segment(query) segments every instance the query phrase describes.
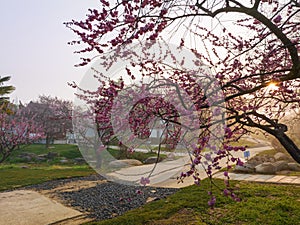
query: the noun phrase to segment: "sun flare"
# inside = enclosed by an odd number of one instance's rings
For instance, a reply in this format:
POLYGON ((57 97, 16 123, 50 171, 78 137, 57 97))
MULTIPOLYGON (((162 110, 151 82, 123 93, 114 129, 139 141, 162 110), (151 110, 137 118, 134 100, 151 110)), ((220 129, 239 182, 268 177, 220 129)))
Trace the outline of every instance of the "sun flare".
POLYGON ((267 88, 270 90, 277 90, 278 87, 277 84, 278 83, 272 82, 268 84, 267 88))

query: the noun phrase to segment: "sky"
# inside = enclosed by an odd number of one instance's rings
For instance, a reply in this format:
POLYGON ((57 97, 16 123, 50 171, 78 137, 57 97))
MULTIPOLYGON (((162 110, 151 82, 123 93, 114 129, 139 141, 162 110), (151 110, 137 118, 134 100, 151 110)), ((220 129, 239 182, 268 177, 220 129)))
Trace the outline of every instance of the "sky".
POLYGON ((62 99, 74 100, 74 90, 66 84, 73 81, 79 82, 89 67, 73 67, 76 63, 80 62, 80 55, 72 53, 76 50, 74 47, 67 45, 67 42, 77 39, 77 36, 63 25, 63 22, 67 22, 73 19, 78 20, 84 19, 87 13, 89 8, 97 8, 99 5, 99 0, 0 0, 1 4, 0 11, 0 25, 1 29, 0 42, 0 76, 11 76, 11 81, 6 83, 14 86, 17 89, 10 95, 10 100, 16 102, 28 103, 32 100, 37 100, 39 95, 45 95, 56 96, 62 99))
MULTIPOLYGON (((100 5, 99 0, 28 0, 24 1, 20 0, 0 0, 1 5, 0 10, 0 25, 1 29, 0 42, 0 76, 11 76, 11 80, 8 84, 13 85, 16 89, 10 96, 10 100, 16 103, 20 101, 23 103, 28 103, 32 100, 37 100, 39 95, 49 95, 53 97, 57 96, 62 99, 74 100, 74 92, 77 91, 66 84, 73 81, 79 84, 81 80, 89 69, 90 65, 83 67, 75 67, 74 65, 80 62, 80 55, 72 53, 77 50, 74 46, 70 46, 66 43, 73 40, 78 40, 77 36, 62 23, 73 20, 84 20, 89 8, 99 8, 100 5)), ((182 36, 176 35, 180 38, 182 36)))

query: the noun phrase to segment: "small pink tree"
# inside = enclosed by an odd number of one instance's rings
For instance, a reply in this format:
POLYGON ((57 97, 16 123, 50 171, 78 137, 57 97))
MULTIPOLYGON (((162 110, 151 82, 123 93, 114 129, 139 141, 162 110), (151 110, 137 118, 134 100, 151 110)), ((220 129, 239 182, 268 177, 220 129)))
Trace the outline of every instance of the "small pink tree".
POLYGON ((46 96, 39 96, 39 100, 37 102, 31 101, 24 109, 28 117, 34 119, 35 123, 42 127, 45 135, 46 141, 46 149, 52 140, 61 138, 65 138, 67 131, 72 131, 72 119, 71 121, 72 113, 72 103, 69 101, 60 99, 56 97, 46 96))
POLYGON ((24 144, 29 144, 35 142, 43 137, 43 133, 41 127, 37 126, 33 119, 28 119, 20 109, 12 114, 7 114, 6 112, 0 111, 0 163, 4 162, 16 148, 18 146, 24 144))

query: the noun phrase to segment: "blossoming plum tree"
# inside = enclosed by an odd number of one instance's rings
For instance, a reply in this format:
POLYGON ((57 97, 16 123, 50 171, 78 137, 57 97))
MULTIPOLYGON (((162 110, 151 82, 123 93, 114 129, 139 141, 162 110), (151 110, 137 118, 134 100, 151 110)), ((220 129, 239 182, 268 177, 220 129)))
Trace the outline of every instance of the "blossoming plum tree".
POLYGON ((0 113, 0 163, 4 162, 11 154, 15 150, 17 146, 24 144, 28 144, 32 143, 37 140, 42 139, 43 135, 42 129, 32 119, 28 119, 21 110, 17 110, 19 111, 8 114, 2 111, 0 113))
MULTIPOLYGON (((196 56, 195 65, 208 67, 221 88, 224 96, 224 109, 226 113, 222 113, 222 119, 211 122, 211 115, 218 112, 206 112, 211 106, 221 104, 221 100, 216 99, 212 104, 207 102, 207 96, 215 92, 207 92, 210 87, 210 82, 206 83, 208 87, 199 87, 193 76, 179 69, 174 68, 167 78, 156 74, 163 74, 170 69, 153 62, 148 54, 144 54, 143 63, 130 65, 137 68, 143 73, 143 77, 151 77, 154 81, 147 86, 147 90, 157 88, 168 82, 175 88, 169 92, 180 97, 178 88, 184 90, 190 97, 196 110, 203 113, 199 117, 199 127, 202 131, 198 138, 197 145, 192 147, 191 169, 180 177, 193 176, 199 182, 195 166, 203 161, 210 162, 207 167, 207 174, 211 176, 212 168, 220 168, 219 162, 223 157, 240 165, 240 160, 231 156, 230 151, 243 150, 243 148, 234 148, 227 144, 229 140, 235 140, 256 128, 275 137, 295 160, 300 164, 300 152, 299 148, 286 133, 288 127, 282 123, 282 118, 291 110, 298 108, 300 103, 300 61, 299 56, 300 24, 299 20, 300 6, 299 1, 293 0, 250 0, 246 1, 230 0, 219 0, 215 1, 203 0, 149 0, 141 1, 137 0, 111 1, 101 0, 99 9, 90 9, 86 19, 81 21, 72 21, 65 24, 80 38, 69 43, 85 47, 76 53, 102 57, 108 52, 112 50, 120 51, 124 46, 134 43, 138 43, 142 40, 150 42, 163 38, 177 43, 180 48, 186 47, 196 56), (225 142, 220 146, 208 146, 207 136, 212 135, 211 126, 226 120, 225 135, 225 142), (202 151, 208 147, 214 149, 215 154, 213 158, 202 151), (268 88, 271 84, 278 88, 268 88)), ((99 72, 99 89, 93 92, 84 89, 82 97, 96 110, 98 123, 111 130, 111 115, 112 103, 120 91, 127 88, 123 81, 114 81, 104 74, 99 72)), ((161 102, 164 106, 144 108, 136 107, 132 113, 131 123, 136 133, 144 132, 147 137, 147 119, 139 120, 144 112, 148 116, 153 115, 159 117, 168 124, 176 124, 183 127, 185 123, 179 123, 175 118, 179 116, 172 108, 161 102)), ((77 66, 84 66, 91 62, 94 57, 82 57, 82 62, 77 66)), ((135 80, 135 73, 128 67, 126 73, 127 79, 135 80)), ((109 68, 114 62, 114 58, 107 58, 106 63, 109 68)), ((145 91, 140 85, 137 95, 145 91)), ((178 102, 184 107, 185 102, 178 102)), ((143 103, 149 105, 150 101, 143 103)), ((131 92, 128 96, 135 95, 131 92)), ((228 176, 228 172, 223 175, 228 176)))
POLYGON ((72 108, 72 102, 65 100, 60 99, 56 97, 47 96, 41 95, 43 96, 39 96, 39 100, 36 102, 32 101, 25 106, 24 110, 29 118, 34 118, 35 123, 42 127, 45 135, 46 141, 46 148, 48 148, 51 141, 55 139, 64 138, 67 131, 72 131, 72 122, 71 118, 72 108))
POLYGON ((11 77, 7 76, 0 79, 0 141, 0 163, 6 160, 11 154, 16 147, 22 144, 28 144, 33 142, 43 137, 43 133, 41 129, 33 120, 33 118, 29 118, 25 116, 24 111, 8 101, 9 98, 6 95, 12 92, 15 88, 12 86, 3 86, 3 82, 8 81, 11 77))

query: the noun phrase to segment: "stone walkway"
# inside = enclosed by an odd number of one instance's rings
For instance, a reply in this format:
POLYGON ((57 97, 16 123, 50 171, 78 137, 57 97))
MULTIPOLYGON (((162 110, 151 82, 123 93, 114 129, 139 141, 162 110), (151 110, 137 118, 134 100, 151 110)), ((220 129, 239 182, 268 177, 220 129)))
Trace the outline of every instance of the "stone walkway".
POLYGON ((34 191, 26 190, 14 190, 16 191, 6 192, 0 193, 0 225, 35 225, 39 224, 43 225, 50 224, 67 224, 69 223, 63 223, 61 222, 72 221, 72 222, 68 224, 81 224, 83 222, 89 222, 85 218, 84 214, 78 211, 63 205, 34 191), (72 223, 82 216, 84 220, 80 220, 80 223, 72 223))
MULTIPOLYGON (((152 186, 170 188, 181 188, 193 184, 194 180, 191 178, 186 178, 183 183, 178 184, 177 177, 182 172, 186 172, 189 168, 190 158, 186 153, 185 156, 175 160, 165 160, 159 163, 154 167, 154 164, 148 164, 137 166, 133 166, 121 168, 118 168, 118 170, 106 174, 106 178, 107 178, 111 181, 125 183, 134 183, 138 185, 140 181, 141 177, 148 177, 151 173, 150 180, 150 185, 152 186)), ((250 153, 250 158, 261 152, 267 150, 271 148, 270 146, 261 146, 263 147, 250 148, 248 149, 250 153)), ((206 178, 207 174, 201 165, 198 167, 199 177, 202 179, 206 178)), ((243 160, 244 156, 243 152, 234 152, 234 156, 239 158, 243 160)), ((227 163, 225 159, 219 162, 221 167, 226 167, 227 163)), ((218 172, 214 170, 213 172, 218 172)))
MULTIPOLYGON (((253 174, 247 174, 233 173, 229 173, 229 176, 231 180, 247 181, 252 182, 270 183, 279 184, 291 184, 300 185, 300 176, 291 176, 277 175, 273 175, 253 174)), ((222 172, 218 172, 212 177, 223 179, 224 177, 223 173, 222 172)))
MULTIPOLYGON (((275 175, 253 174, 231 173, 229 173, 230 180, 244 181, 255 182, 264 183, 281 184, 285 184, 300 185, 300 176, 295 176, 275 175)), ((158 184, 152 185, 155 186, 169 188, 182 188, 194 184, 194 182, 193 178, 189 177, 185 179, 183 183, 177 183, 177 179, 174 177, 166 181, 158 184)), ((212 176, 215 178, 224 179, 224 177, 223 172, 218 172, 212 176)), ((202 179, 206 178, 206 174, 202 173, 204 174, 199 174, 202 179)))
POLYGON ((58 225, 78 225, 92 220, 88 218, 86 213, 79 212, 79 211, 65 205, 56 196, 57 192, 66 192, 77 191, 96 186, 98 184, 106 182, 102 180, 96 181, 83 180, 79 181, 69 182, 59 186, 50 190, 40 190, 39 192, 32 190, 17 190, 5 192, 0 192, 0 225, 58 225))

